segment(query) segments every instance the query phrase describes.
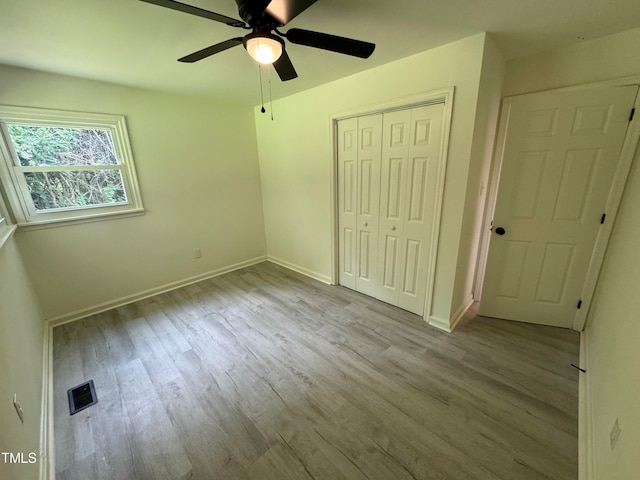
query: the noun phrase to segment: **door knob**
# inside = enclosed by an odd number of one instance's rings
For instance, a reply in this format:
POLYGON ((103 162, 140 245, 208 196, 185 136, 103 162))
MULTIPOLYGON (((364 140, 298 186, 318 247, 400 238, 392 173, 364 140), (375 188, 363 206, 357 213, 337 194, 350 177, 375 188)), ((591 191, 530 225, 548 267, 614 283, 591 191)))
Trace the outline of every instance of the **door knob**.
POLYGON ((367 221, 366 223, 365 221, 364 226, 367 227, 368 225, 367 221))
POLYGON ((392 231, 396 230, 396 228, 397 227, 393 226, 391 228, 392 231))
POLYGON ((506 232, 506 230, 502 227, 497 227, 495 230, 495 232, 496 234, 501 236, 505 234, 506 232))

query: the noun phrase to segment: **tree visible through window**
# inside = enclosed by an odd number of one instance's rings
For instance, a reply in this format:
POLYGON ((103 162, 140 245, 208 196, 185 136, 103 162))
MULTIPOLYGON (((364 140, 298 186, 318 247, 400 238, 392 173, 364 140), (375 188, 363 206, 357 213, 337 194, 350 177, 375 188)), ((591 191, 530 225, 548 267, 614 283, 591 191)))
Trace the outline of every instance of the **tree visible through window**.
MULTIPOLYGON (((3 152, 8 174, 13 181, 8 189, 14 191, 12 206, 13 210, 20 210, 16 216, 24 222, 46 222, 92 215, 84 213, 70 212, 100 208, 99 214, 119 213, 141 207, 132 162, 127 154, 129 150, 123 117, 92 114, 86 114, 87 124, 82 126, 84 115, 64 112, 39 111, 32 122, 27 118, 34 109, 24 109, 0 106, 0 112, 5 140, 3 152), (47 113, 56 118, 40 120, 47 113), (9 109, 9 114, 2 115, 4 108, 9 109)), ((6 190, 8 182, 3 178, 6 190)))
MULTIPOLYGON (((112 139, 109 131, 103 130, 32 126, 24 125, 8 125, 8 130, 21 166, 25 167, 96 166, 110 166, 118 164, 112 139)), ((24 175, 36 210, 42 210, 105 204, 123 203, 127 200, 120 170, 100 168, 88 170, 25 171, 24 175)))

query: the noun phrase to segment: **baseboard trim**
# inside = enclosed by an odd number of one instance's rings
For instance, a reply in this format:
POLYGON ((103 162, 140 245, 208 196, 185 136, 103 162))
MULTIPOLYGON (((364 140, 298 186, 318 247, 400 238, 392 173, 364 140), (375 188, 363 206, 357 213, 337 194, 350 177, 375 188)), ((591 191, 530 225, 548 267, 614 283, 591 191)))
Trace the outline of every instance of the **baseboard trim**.
POLYGON ((469 309, 473 305, 474 299, 471 293, 460 306, 449 320, 434 316, 429 316, 428 320, 428 324, 443 331, 450 333, 455 329, 458 323, 462 320, 469 309))
POLYGON ((41 407, 40 432, 40 437, 39 480, 51 480, 55 479, 55 456, 53 432, 53 374, 52 370, 53 366, 52 358, 53 354, 52 341, 53 341, 52 328, 45 321, 44 330, 43 355, 43 373, 41 407))
POLYGON ((273 256, 267 255, 267 261, 271 262, 296 272, 314 279, 329 285, 332 284, 330 277, 313 271, 308 269, 284 260, 273 256))
POLYGON ((194 276, 172 282, 147 290, 122 297, 90 307, 78 310, 62 315, 48 319, 48 326, 53 327, 79 320, 83 318, 147 298, 176 289, 233 271, 263 262, 267 260, 267 256, 264 255, 223 267, 194 276))
POLYGON ((594 466, 594 450, 593 425, 589 379, 589 372, 590 368, 587 341, 587 330, 580 332, 580 359, 579 363, 582 368, 588 371, 579 375, 578 414, 578 436, 579 443, 578 460, 579 480, 593 480, 595 471, 594 466))
POLYGON ((474 299, 471 293, 460 306, 453 315, 450 324, 450 328, 452 332, 461 320, 462 320, 471 306, 473 305, 474 299))
POLYGON ((444 331, 448 333, 451 333, 452 329, 451 331, 450 323, 448 320, 433 316, 428 317, 428 323, 429 325, 444 331))

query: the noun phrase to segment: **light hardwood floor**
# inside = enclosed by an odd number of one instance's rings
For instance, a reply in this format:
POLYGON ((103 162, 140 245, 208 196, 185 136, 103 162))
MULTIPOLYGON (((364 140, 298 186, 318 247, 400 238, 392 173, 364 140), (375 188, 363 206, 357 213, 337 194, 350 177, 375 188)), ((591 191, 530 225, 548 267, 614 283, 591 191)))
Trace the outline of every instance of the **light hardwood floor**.
POLYGON ((325 285, 269 263, 263 263, 54 329, 54 384, 56 471, 58 479, 245 479, 276 480, 335 479, 568 480, 577 478, 577 371, 568 365, 578 361, 579 336, 573 331, 477 317, 448 334, 426 325, 419 317, 341 287, 325 285), (99 403, 70 417, 65 390, 91 378, 95 383, 99 403))

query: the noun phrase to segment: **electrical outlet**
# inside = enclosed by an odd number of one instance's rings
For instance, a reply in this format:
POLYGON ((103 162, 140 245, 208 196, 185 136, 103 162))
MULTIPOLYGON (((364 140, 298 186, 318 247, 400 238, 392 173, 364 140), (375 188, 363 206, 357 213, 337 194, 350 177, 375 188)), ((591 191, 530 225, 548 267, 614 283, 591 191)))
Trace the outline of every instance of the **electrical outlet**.
POLYGON ((619 425, 619 421, 617 417, 610 432, 610 447, 612 451, 613 451, 619 439, 621 433, 621 429, 619 425))
POLYGON ((24 423, 24 413, 20 404, 17 399, 17 394, 14 393, 13 400, 13 404, 18 416, 19 416, 21 423, 24 423))
POLYGON ((193 255, 195 259, 201 258, 202 254, 200 247, 193 250, 193 255))

